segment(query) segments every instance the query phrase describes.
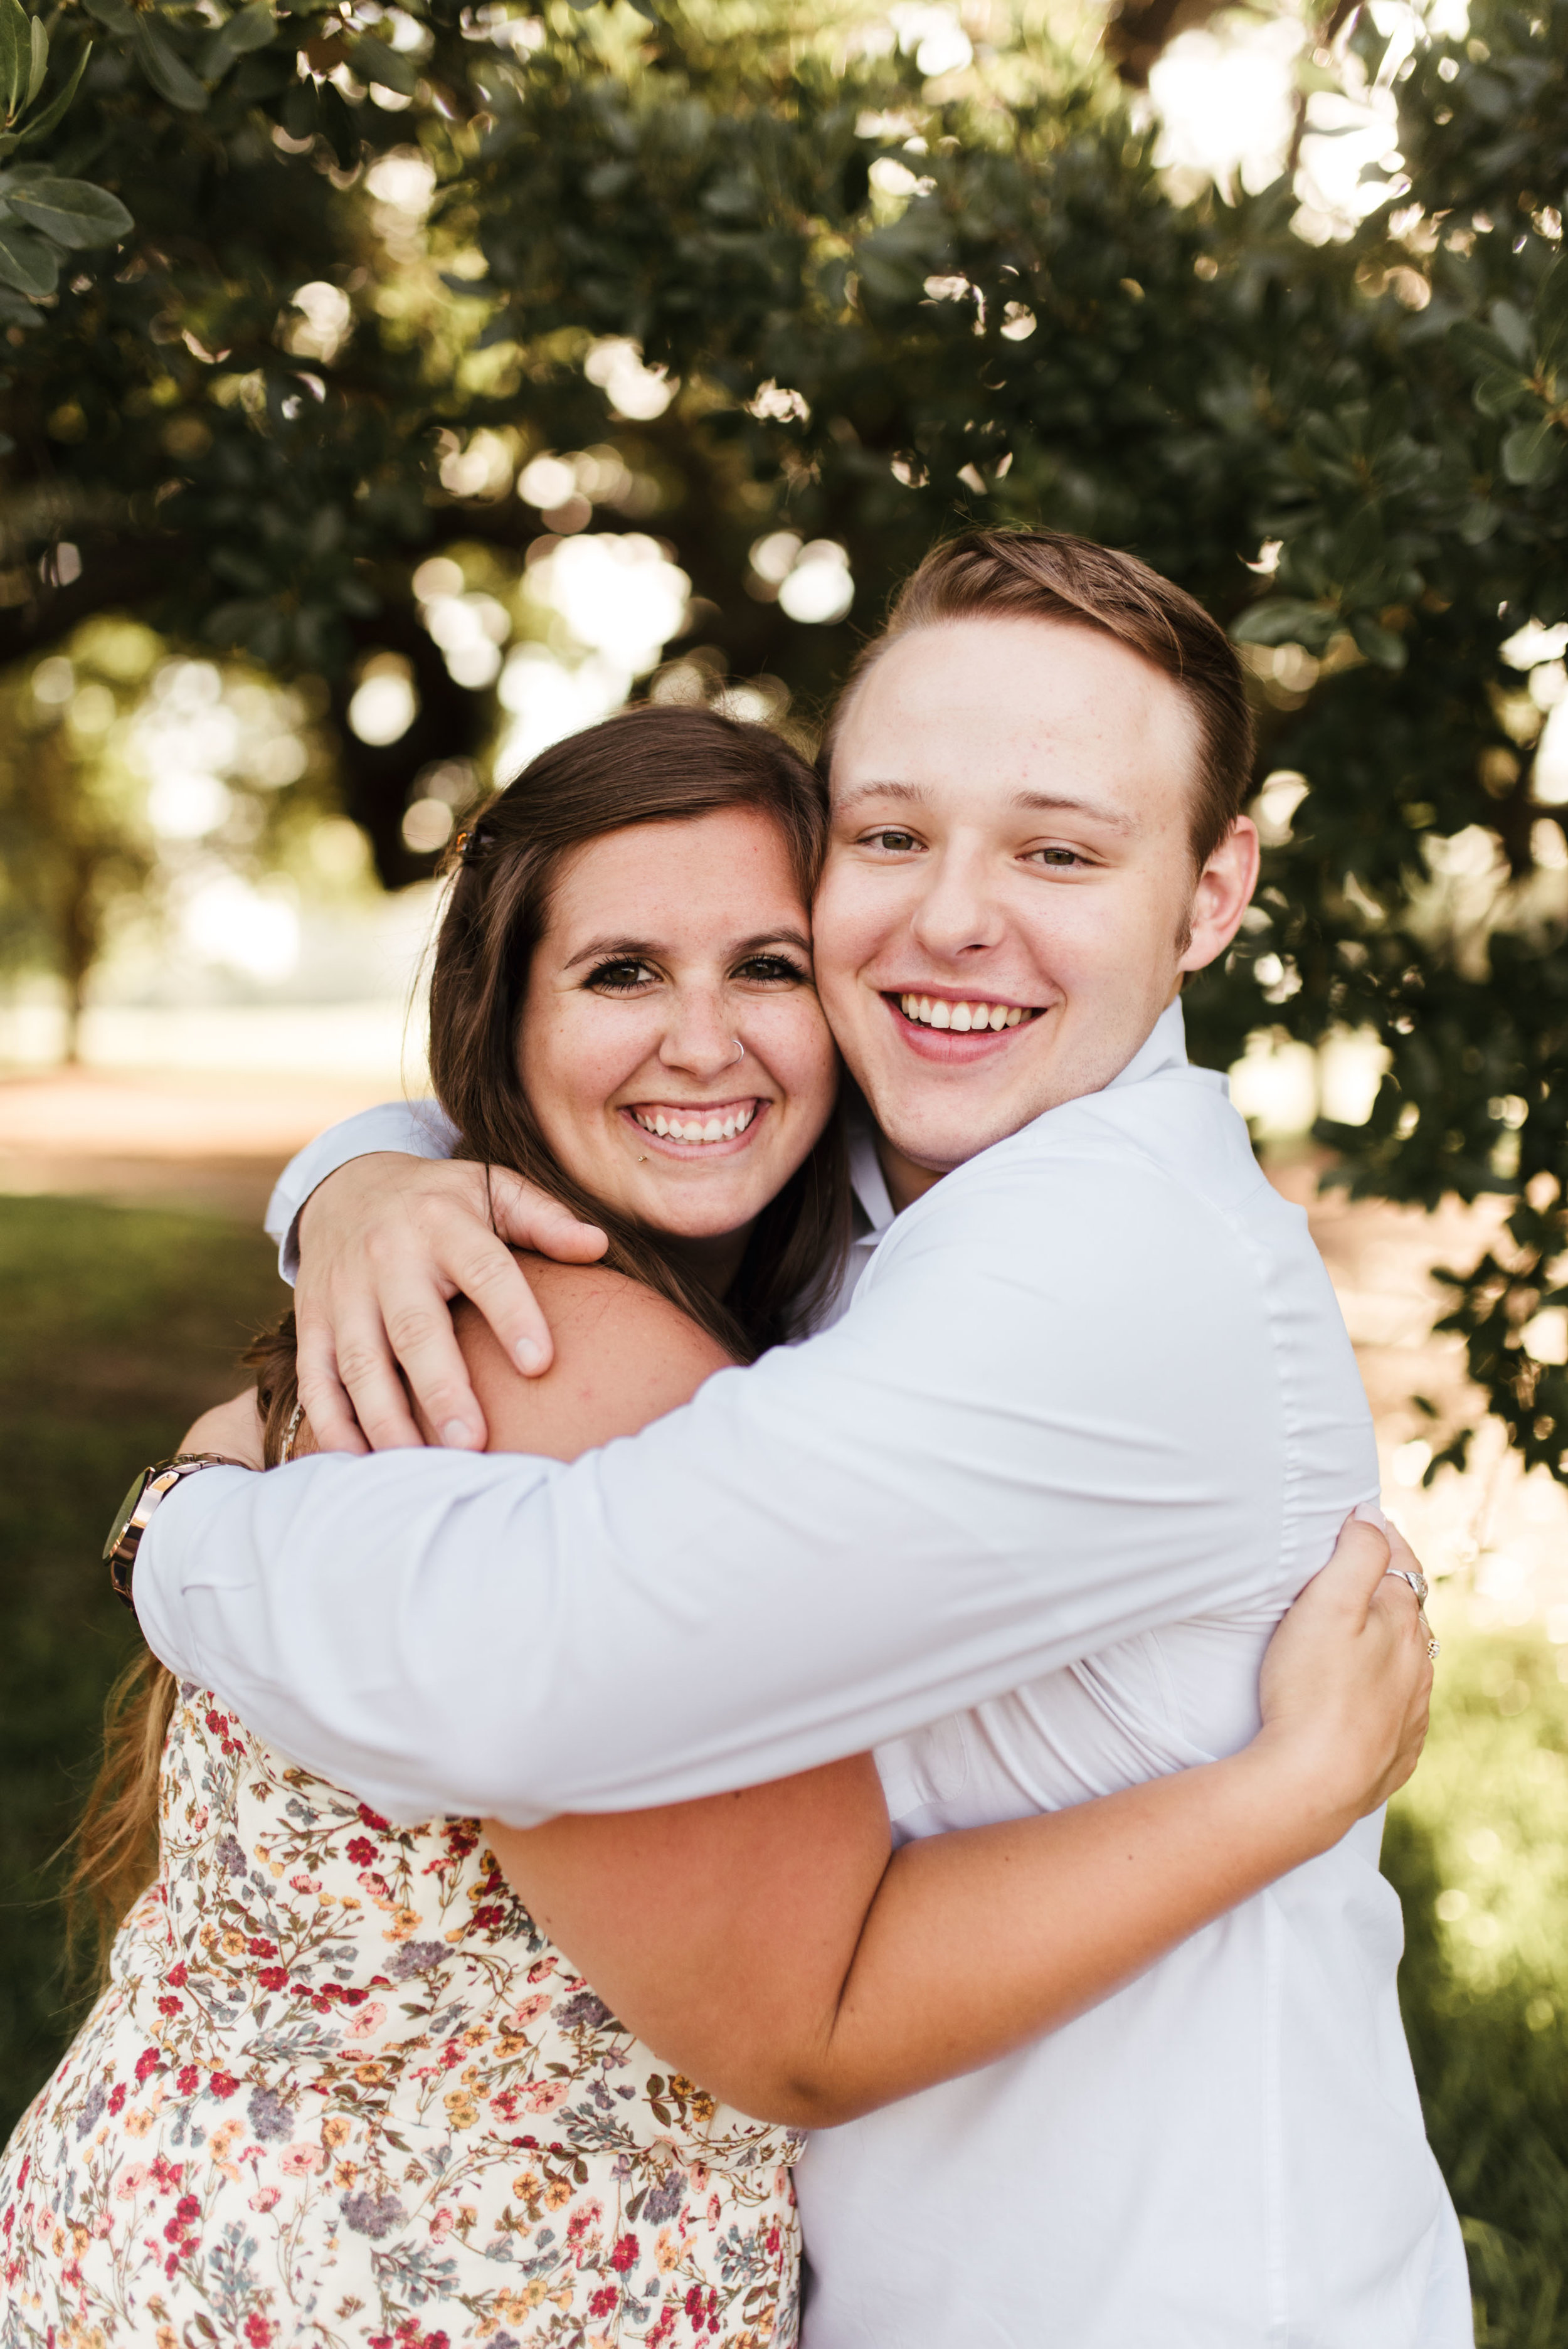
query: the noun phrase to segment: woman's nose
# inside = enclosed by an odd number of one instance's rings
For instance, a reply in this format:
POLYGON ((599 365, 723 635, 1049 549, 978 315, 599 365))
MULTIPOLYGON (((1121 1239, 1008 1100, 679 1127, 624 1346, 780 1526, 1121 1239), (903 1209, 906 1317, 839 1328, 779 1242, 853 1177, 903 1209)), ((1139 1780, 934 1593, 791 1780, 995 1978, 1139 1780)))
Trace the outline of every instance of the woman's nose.
POLYGON ((916 906, 912 926, 918 943, 934 957, 952 961, 975 950, 995 947, 1000 942, 1004 928, 1003 918, 977 857, 950 854, 932 859, 928 878, 916 906))
POLYGON ((678 997, 658 1052, 662 1065, 707 1081, 738 1064, 745 1054, 738 1050, 735 1019, 727 1017, 724 1001, 717 993, 704 989, 701 993, 678 997))

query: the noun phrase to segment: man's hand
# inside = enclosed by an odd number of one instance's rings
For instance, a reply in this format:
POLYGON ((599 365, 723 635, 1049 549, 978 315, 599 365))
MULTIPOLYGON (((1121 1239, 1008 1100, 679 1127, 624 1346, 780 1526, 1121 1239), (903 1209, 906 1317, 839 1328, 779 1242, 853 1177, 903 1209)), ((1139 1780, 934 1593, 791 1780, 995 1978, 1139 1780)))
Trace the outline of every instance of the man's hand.
POLYGON ((263 1469, 264 1430, 253 1385, 229 1401, 202 1413, 188 1431, 178 1448, 181 1454, 213 1453, 256 1470, 263 1469))
POLYGON ((453 1331, 449 1306, 454 1296, 469 1298, 492 1329, 507 1358, 529 1377, 548 1370, 554 1351, 548 1326, 511 1253, 511 1245, 567 1263, 596 1261, 608 1245, 604 1232, 579 1222, 547 1195, 512 1173, 459 1161, 432 1161, 393 1152, 354 1159, 326 1178, 306 1202, 299 1222, 300 1266, 295 1292, 300 1397, 321 1449, 356 1452, 421 1444, 407 1389, 450 1448, 483 1449, 489 1434, 453 1331))

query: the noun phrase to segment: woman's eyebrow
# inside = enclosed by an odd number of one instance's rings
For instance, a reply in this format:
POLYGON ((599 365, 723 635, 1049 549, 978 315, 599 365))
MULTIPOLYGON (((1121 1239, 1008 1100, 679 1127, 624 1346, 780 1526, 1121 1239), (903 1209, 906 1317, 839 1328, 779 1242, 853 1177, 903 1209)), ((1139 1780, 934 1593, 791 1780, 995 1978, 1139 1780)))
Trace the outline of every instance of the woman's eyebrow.
MULTIPOLYGON (((562 967, 568 971, 590 961, 657 959, 668 949, 651 939, 621 936, 602 938, 590 942, 562 967)), ((808 935, 793 927, 783 927, 727 943, 724 949, 726 956, 743 956, 782 945, 790 946, 810 957, 811 947, 808 935)))

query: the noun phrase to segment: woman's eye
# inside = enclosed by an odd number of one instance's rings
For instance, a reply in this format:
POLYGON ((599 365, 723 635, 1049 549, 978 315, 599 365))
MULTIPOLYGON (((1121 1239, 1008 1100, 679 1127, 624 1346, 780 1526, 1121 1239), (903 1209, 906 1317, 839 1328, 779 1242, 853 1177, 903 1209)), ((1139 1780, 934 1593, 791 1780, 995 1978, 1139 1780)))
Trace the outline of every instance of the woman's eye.
POLYGON ((736 971, 737 978, 758 983, 807 983, 808 974, 799 964, 787 956, 764 954, 748 957, 736 971))
POLYGON ((882 828, 864 835, 862 844, 873 846, 891 854, 907 853, 920 845, 913 833, 897 828, 882 828))
POLYGON ((586 982, 589 988, 610 993, 629 992, 654 980, 655 974, 648 965, 634 958, 605 962, 593 972, 586 982))
POLYGON ((1078 852, 1062 846, 1051 846, 1029 852, 1029 860, 1053 869, 1065 869, 1082 864, 1084 860, 1078 852))

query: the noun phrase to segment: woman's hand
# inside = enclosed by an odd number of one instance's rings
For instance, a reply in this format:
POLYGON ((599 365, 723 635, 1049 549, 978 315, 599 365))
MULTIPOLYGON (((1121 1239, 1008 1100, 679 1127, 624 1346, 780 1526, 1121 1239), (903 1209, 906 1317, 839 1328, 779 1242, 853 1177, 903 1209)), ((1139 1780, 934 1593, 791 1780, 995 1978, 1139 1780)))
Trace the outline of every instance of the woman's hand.
POLYGON ((1259 1691, 1264 1726, 1250 1752, 1286 1782, 1282 1799, 1317 1817, 1324 1846, 1383 1803, 1411 1776, 1426 1739, 1433 1674, 1424 1616, 1412 1588, 1390 1567, 1418 1572, 1418 1561, 1401 1537, 1353 1517, 1346 1526, 1331 1559, 1301 1593, 1280 1624, 1264 1660, 1259 1691))
POLYGON ((494 1332, 508 1361, 531 1378, 549 1369, 554 1349, 548 1326, 508 1243, 562 1262, 591 1263, 604 1252, 605 1234, 578 1221, 546 1194, 507 1170, 382 1152, 353 1159, 325 1180, 305 1204, 299 1223, 300 1266, 295 1292, 300 1396, 322 1449, 352 1452, 418 1445, 423 1442, 397 1365, 441 1444, 481 1451, 489 1433, 451 1325, 450 1300, 468 1297, 494 1332))

